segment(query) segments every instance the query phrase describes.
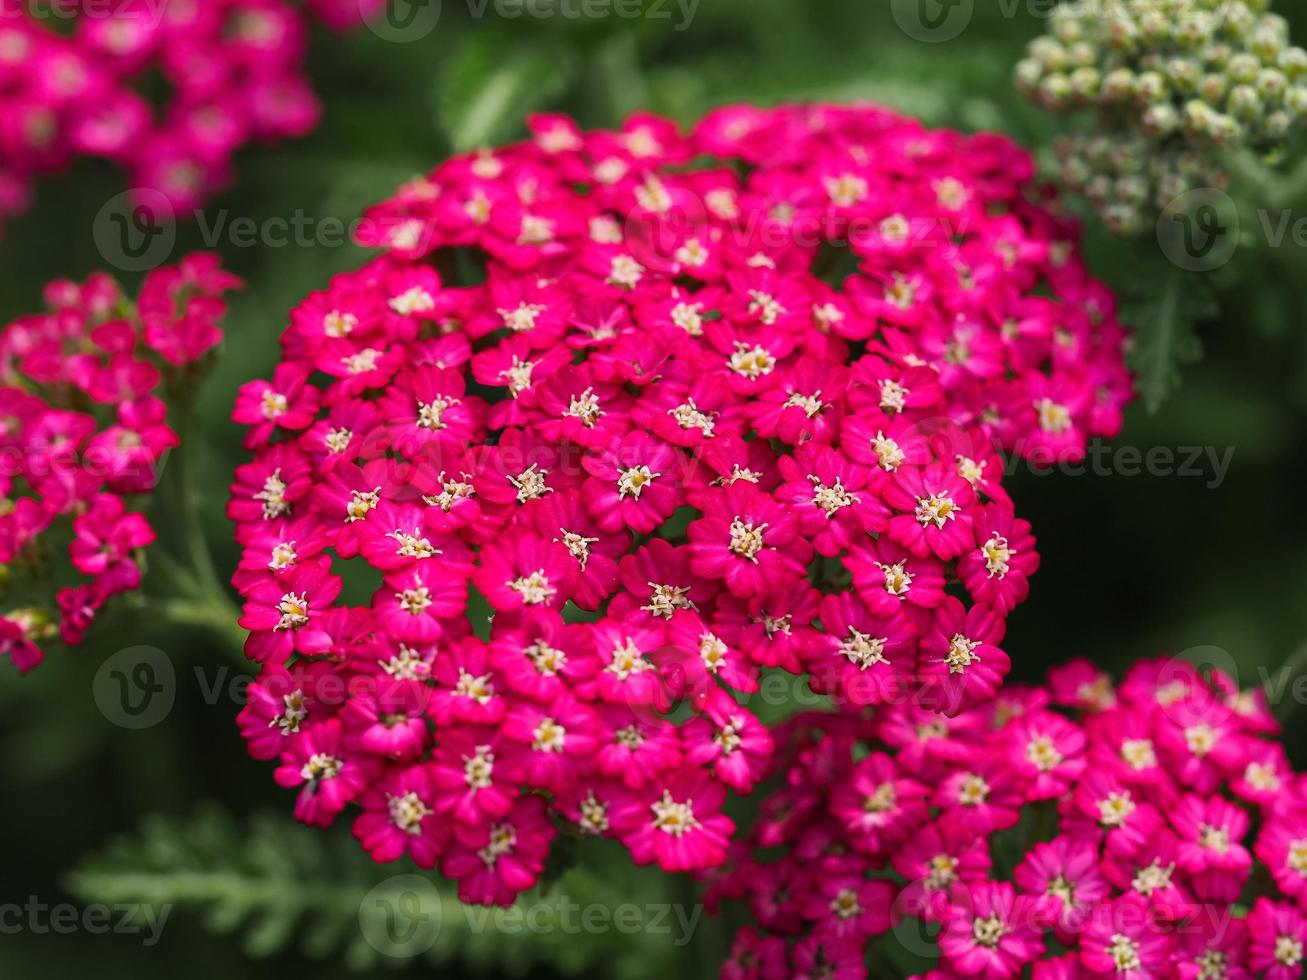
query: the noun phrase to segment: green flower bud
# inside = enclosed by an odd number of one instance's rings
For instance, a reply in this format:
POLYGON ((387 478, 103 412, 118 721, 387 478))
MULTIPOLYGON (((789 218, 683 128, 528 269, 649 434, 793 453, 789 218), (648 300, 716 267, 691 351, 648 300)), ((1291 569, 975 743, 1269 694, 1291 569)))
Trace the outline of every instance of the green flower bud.
POLYGON ((1027 58, 1019 61, 1014 71, 1015 83, 1018 89, 1023 95, 1030 97, 1035 93, 1040 82, 1044 76, 1044 70, 1042 65, 1037 59, 1027 58))
POLYGON ((1273 68, 1267 68, 1260 73, 1257 83, 1257 89, 1264 99, 1270 102, 1281 102, 1288 88, 1289 81, 1286 75, 1280 70, 1273 68))
POLYGON ((1158 9, 1143 9, 1138 16, 1138 24, 1141 43, 1152 45, 1169 40, 1170 34, 1170 19, 1158 9))
POLYGON ((1168 60, 1165 67, 1165 73, 1174 91, 1184 93, 1191 92, 1195 90, 1201 77, 1201 68, 1196 61, 1186 58, 1175 57, 1168 60))
POLYGON ((1227 67, 1227 74, 1233 84, 1251 84, 1255 82, 1262 68, 1260 61, 1254 56, 1245 52, 1240 52, 1231 58, 1227 67))
POLYGON ((1215 144, 1224 147, 1233 147, 1237 145, 1245 132, 1244 127, 1232 117, 1221 113, 1213 113, 1210 130, 1210 137, 1215 144))
POLYGON ((1286 110, 1299 122, 1307 121, 1307 85, 1298 84, 1289 89, 1286 93, 1284 103, 1286 110))
POLYGON ((1100 74, 1096 68, 1084 67, 1075 70, 1070 77, 1070 87, 1076 99, 1083 104, 1092 103, 1097 97, 1100 91, 1102 82, 1100 74))
POLYGON ((1208 74, 1201 79, 1197 88, 1198 95, 1203 101, 1213 104, 1223 103, 1228 88, 1227 77, 1221 74, 1208 74))
POLYGON ((1278 66, 1291 81, 1295 81, 1307 75, 1307 51, 1300 47, 1287 47, 1282 51, 1278 60, 1278 66))
POLYGON ((1139 75, 1136 80, 1136 99, 1141 105, 1145 105, 1164 100, 1167 96, 1167 82, 1160 73, 1149 71, 1139 75))
POLYGON ((1227 44, 1214 44, 1204 48, 1201 54, 1204 63, 1212 69, 1225 69, 1234 55, 1233 49, 1227 44))
POLYGON ((1039 104, 1052 111, 1061 111, 1070 107, 1074 101, 1071 82, 1068 76, 1061 74, 1053 74, 1044 78, 1038 86, 1037 97, 1039 104))
POLYGON ((1129 69, 1120 68, 1112 71, 1104 78, 1101 93, 1104 100, 1111 103, 1119 103, 1127 101, 1133 96, 1135 89, 1135 76, 1129 69))
POLYGON ((1279 32, 1262 27, 1257 30, 1249 40, 1249 51, 1265 64, 1275 64, 1286 45, 1286 38, 1279 32))
POLYGON ((1111 200, 1114 183, 1111 177, 1106 174, 1097 173, 1085 185, 1084 195, 1092 202, 1099 205, 1111 200))
POLYGON ((1114 189, 1117 201, 1124 203, 1136 208, 1145 204, 1149 199, 1151 187, 1149 182, 1146 178, 1136 175, 1129 175, 1116 180, 1114 189))
POLYGON ((1039 60, 1046 70, 1050 72, 1065 70, 1068 60, 1066 49, 1054 39, 1046 37, 1041 37, 1032 42, 1029 47, 1029 56, 1039 60))
POLYGON ((1224 7, 1220 26, 1222 34, 1228 38, 1242 42, 1255 27, 1257 20, 1256 14, 1245 4, 1233 0, 1224 7))
POLYGON ((1139 209, 1126 204, 1115 203, 1105 207, 1101 210, 1100 215, 1106 226, 1115 234, 1122 237, 1130 237, 1141 233, 1146 227, 1147 223, 1139 209))
POLYGON ((1294 118, 1291 113, 1283 109, 1279 109, 1265 115, 1260 122, 1260 132, 1263 142, 1274 143, 1282 141, 1288 136, 1294 124, 1294 118))
POLYGON ((1226 105, 1227 110, 1238 118, 1246 120, 1254 119, 1264 111, 1264 103, 1256 87, 1246 84, 1240 84, 1231 89, 1226 105))
POLYGON ((1149 107, 1144 113, 1141 119, 1142 127, 1149 136, 1162 137, 1169 135, 1179 129, 1181 125, 1180 114, 1168 103, 1158 103, 1149 107))
POLYGON ((1157 208, 1162 209, 1194 186, 1184 175, 1178 172, 1173 171, 1163 175, 1157 182, 1153 198, 1153 203, 1157 208))
POLYGON ((1080 42, 1067 47, 1067 57, 1070 65, 1078 67, 1094 66, 1098 60, 1098 52, 1094 45, 1084 42, 1080 42))

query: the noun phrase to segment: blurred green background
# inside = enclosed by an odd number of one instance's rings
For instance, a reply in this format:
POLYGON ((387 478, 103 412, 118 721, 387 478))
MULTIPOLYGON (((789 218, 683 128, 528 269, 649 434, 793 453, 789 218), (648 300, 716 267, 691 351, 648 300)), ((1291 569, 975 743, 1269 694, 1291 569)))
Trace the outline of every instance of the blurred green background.
MULTIPOLYGON (((664 935, 518 938, 490 928, 471 940, 449 918, 428 959, 369 962, 354 911, 372 883, 403 868, 373 870, 349 841, 286 826, 292 799, 272 784, 270 766, 247 759, 235 726, 232 698, 205 694, 237 677, 241 668, 204 633, 176 634, 153 627, 146 617, 114 640, 54 653, 27 680, 0 668, 0 833, 5 841, 0 903, 73 902, 68 873, 119 835, 137 834, 147 814, 168 815, 139 849, 100 863, 99 895, 140 894, 156 887, 194 899, 212 918, 178 907, 155 947, 132 935, 0 933, 0 977, 279 977, 312 969, 322 978, 350 975, 344 960, 376 970, 389 964, 404 975, 486 973, 713 976, 724 942, 721 927, 703 920, 685 949, 664 935), (162 722, 141 732, 117 727, 97 707, 92 684, 102 659, 131 642, 159 646, 177 669, 176 703, 162 722), (214 932, 243 918, 247 929, 228 936, 214 932), (192 820, 208 803, 227 814, 192 820)), ((1027 41, 1042 31, 1044 2, 978 0, 967 28, 946 43, 922 42, 901 28, 899 0, 701 0, 683 30, 685 8, 649 0, 644 17, 504 17, 472 0, 445 0, 436 29, 404 44, 371 31, 315 39, 310 66, 326 112, 311 139, 243 153, 232 189, 206 208, 209 217, 349 222, 371 202, 456 149, 518 137, 525 112, 548 107, 573 113, 587 126, 613 126, 629 111, 645 107, 689 122, 711 106, 732 101, 875 99, 939 125, 1004 131, 1039 151, 1045 165, 1055 124, 1011 91, 1010 69, 1027 41)), ((1109 473, 1035 475, 1018 467, 1011 484, 1020 512, 1034 523, 1044 561, 1029 600, 1011 618, 1007 643, 1019 677, 1037 679, 1048 665, 1085 653, 1114 668, 1161 652, 1230 657, 1246 687, 1257 683, 1307 640, 1307 519, 1302 510, 1307 479, 1307 278, 1283 270, 1304 267, 1303 256, 1253 252, 1208 278, 1224 312, 1201 323, 1202 358, 1185 368, 1182 385, 1156 414, 1132 406, 1123 435, 1101 457, 1109 473), (1198 475, 1133 475, 1129 448, 1167 447, 1182 461, 1194 446, 1205 454, 1198 475), (1207 451, 1230 464, 1222 479, 1207 451)), ((238 247, 225 237, 215 246, 250 286, 234 303, 222 359, 200 394, 200 429, 191 435, 207 534, 225 574, 235 560, 223 511, 230 471, 244 456, 227 415, 237 385, 271 370, 288 308, 332 273, 360 263, 361 250, 327 244, 238 247)), ((122 188, 119 174, 84 163, 63 179, 44 182, 32 212, 8 224, 0 251, 0 317, 37 309, 43 282, 104 267, 92 234, 96 215, 122 188)), ((694 901, 690 886, 630 871, 619 853, 591 852, 562 887, 598 902, 694 901)), ((1086 249, 1094 271, 1145 305, 1153 277, 1166 273, 1090 225, 1086 249)), ((172 257, 206 244, 199 225, 182 226, 172 257)), ((1307 8, 1281 3, 1300 43, 1307 34, 1307 8)), ((1302 712, 1288 740, 1299 765, 1307 764, 1302 712)))

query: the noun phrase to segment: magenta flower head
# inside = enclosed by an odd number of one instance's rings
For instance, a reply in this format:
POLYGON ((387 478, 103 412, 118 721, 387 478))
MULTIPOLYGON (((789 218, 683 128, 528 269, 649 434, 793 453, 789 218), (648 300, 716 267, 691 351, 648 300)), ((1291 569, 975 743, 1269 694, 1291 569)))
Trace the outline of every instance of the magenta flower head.
MULTIPOLYGON (((768 768, 773 739, 746 704, 765 671, 795 673, 841 706, 900 704, 940 727, 993 698, 1009 669, 1003 626, 1039 563, 1032 534, 1003 490, 1000 451, 1074 455, 1115 428, 1095 406, 1129 400, 1120 327, 1103 290, 1087 276, 1074 250, 1074 230, 1026 195, 1032 162, 1005 139, 931 131, 876 107, 723 108, 687 134, 668 121, 638 114, 617 131, 584 133, 564 117, 534 117, 529 142, 454 158, 366 212, 359 239, 382 252, 360 270, 337 276, 292 311, 276 369, 242 388, 234 410, 254 458, 237 472, 228 509, 245 552, 235 582, 244 600, 249 653, 279 690, 309 664, 343 679, 404 677, 424 692, 429 737, 414 741, 411 706, 361 710, 312 701, 308 688, 282 693, 310 706, 296 725, 279 725, 283 781, 297 786, 311 755, 332 757, 312 778, 343 781, 301 816, 318 823, 354 803, 360 840, 381 861, 403 852, 384 828, 383 794, 416 799, 455 822, 450 834, 429 834, 416 806, 394 811, 427 863, 444 846, 439 866, 478 901, 507 902, 539 877, 538 853, 560 821, 623 842, 636 860, 679 872, 720 864, 733 826, 720 810, 728 790, 747 794, 768 768), (378 723, 404 729, 404 739, 377 739, 378 723)), ((859 852, 885 861, 929 811, 930 793, 905 752, 868 758, 838 805, 859 852)), ((1075 778, 1084 755, 1052 728, 1043 773, 1048 788, 1075 778)), ((253 723, 277 703, 258 683, 243 723, 256 756, 268 757, 268 737, 253 723)), ((1020 772, 994 775, 996 826, 1016 810, 1020 772)), ((847 929, 839 950, 804 948, 811 970, 844 957, 847 929)), ((824 900, 865 903, 879 894, 856 886, 824 900)), ((869 912, 851 933, 888 924, 869 912)), ((976 747, 960 727, 959 752, 976 747)))
POLYGON ((1049 687, 1006 692, 993 705, 934 722, 917 707, 896 706, 867 712, 801 714, 772 732, 778 748, 763 779, 776 790, 728 864, 710 877, 709 906, 743 900, 753 913, 721 975, 740 975, 741 956, 765 949, 788 964, 782 975, 800 973, 814 946, 846 933, 849 922, 878 924, 862 932, 868 956, 855 959, 848 976, 868 977, 866 963, 935 960, 931 977, 1118 978, 1122 980, 1197 980, 1302 977, 1307 951, 1307 778, 1290 770, 1260 697, 1219 672, 1204 675, 1183 662, 1159 660, 1137 665, 1120 686, 1082 661, 1050 671, 1049 687), (1159 734, 1192 721, 1195 705, 1224 705, 1190 736, 1214 762, 1215 773, 1168 759, 1159 734), (888 887, 875 914, 852 902, 871 886, 888 887), (970 734, 953 746, 955 730, 970 734), (920 745, 938 746, 928 757, 920 745))
POLYGON ((0 494, 0 564, 6 601, 0 616, 0 649, 25 673, 43 659, 41 643, 56 637, 76 647, 111 598, 141 585, 143 552, 156 538, 143 509, 158 480, 166 454, 180 443, 169 416, 170 402, 185 382, 193 383, 204 355, 222 338, 219 323, 227 310, 222 296, 240 281, 220 268, 214 255, 197 254, 148 275, 137 300, 131 300, 109 276, 98 273, 81 284, 60 280, 46 286, 47 312, 20 318, 0 330, 0 494))
POLYGON ((137 202, 159 220, 192 211, 227 182, 233 157, 243 145, 305 135, 315 126, 321 109, 305 75, 306 41, 313 20, 320 20, 335 30, 348 30, 384 7, 384 0, 313 0, 304 7, 282 0, 208 0, 202 3, 148 3, 56 4, 55 15, 22 0, 0 0, 0 103, 5 109, 0 141, 0 219, 26 207, 34 179, 64 170, 76 157, 103 157, 128 172, 137 202), (163 103, 154 106, 146 95, 162 88, 163 103))

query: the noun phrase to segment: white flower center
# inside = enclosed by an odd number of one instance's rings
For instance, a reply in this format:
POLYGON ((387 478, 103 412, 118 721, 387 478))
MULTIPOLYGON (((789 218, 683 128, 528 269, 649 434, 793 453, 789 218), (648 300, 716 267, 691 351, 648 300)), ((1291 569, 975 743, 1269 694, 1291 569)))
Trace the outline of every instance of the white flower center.
POLYGON ((886 638, 875 637, 861 632, 855 627, 850 626, 848 637, 841 642, 840 652, 853 664, 864 670, 881 663, 890 663, 884 654, 886 638))
POLYGON ((568 660, 564 651, 552 647, 544 639, 539 639, 525 648, 523 653, 532 663, 537 672, 544 676, 555 676, 565 665, 568 660))
POLYGON ((332 338, 341 338, 350 334, 360 324, 358 319, 353 313, 343 313, 338 310, 333 310, 324 317, 323 328, 325 335, 332 338))
POLYGON ((661 799, 650 805, 654 815, 653 826, 670 835, 678 838, 698 825, 693 812, 692 801, 678 802, 672 799, 669 791, 665 790, 661 799))
POLYGON ((1100 813, 1100 823, 1105 827, 1122 827, 1138 807, 1132 799, 1129 791, 1110 793, 1106 799, 1097 801, 1098 808, 1100 813))
POLYGON ((730 526, 730 539, 729 550, 738 557, 757 563, 757 555, 764 547, 763 532, 768 526, 767 522, 756 525, 744 522, 741 517, 736 516, 730 526))
POLYGON ((390 299, 389 304, 391 310, 397 314, 405 316, 420 312, 427 312, 434 308, 435 300, 424 288, 415 285, 402 293, 390 299))
POLYGON ((281 615, 278 623, 274 628, 274 632, 289 629, 298 629, 306 625, 309 621, 309 605, 306 593, 287 593, 282 596, 277 608, 281 615))
POLYGON ((1027 759, 1038 769, 1043 772, 1050 772, 1063 762, 1064 756, 1056 747, 1052 738, 1046 735, 1036 735, 1029 740, 1026 751, 1027 759))
POLYGON ((522 302, 516 308, 497 308, 496 312, 502 318, 504 326, 516 333, 524 333, 533 331, 536 327, 536 322, 539 315, 547 310, 547 306, 522 302))
POLYGON ((585 831, 592 834, 599 835, 606 833, 611 825, 607 815, 608 806, 596 800, 593 793, 588 793, 585 799, 581 801, 578 808, 581 816, 580 827, 585 831))
POLYGON ((517 491, 517 503, 523 503, 543 496, 548 493, 553 492, 553 488, 548 486, 545 481, 549 471, 538 468, 538 464, 532 463, 528 468, 516 476, 508 475, 507 479, 517 491))
POLYGON ((268 565, 269 569, 276 571, 281 571, 295 564, 297 557, 295 542, 280 542, 271 549, 270 558, 268 565))
POLYGON ((271 421, 277 418, 288 410, 288 401, 285 395, 269 389, 264 392, 262 398, 261 411, 265 418, 271 421))
POLYGON ((639 501, 643 490, 651 481, 663 474, 652 472, 647 465, 642 465, 623 470, 619 475, 617 483, 620 499, 624 499, 630 496, 639 501))
POLYGON ((882 410, 892 413, 896 413, 905 409, 906 401, 910 394, 909 390, 893 379, 885 379, 880 382, 880 406, 882 410))
POLYGON ((1038 417, 1038 422, 1042 430, 1054 434, 1061 434, 1068 430, 1072 424, 1071 414, 1067 406, 1056 402, 1046 397, 1037 400, 1034 404, 1038 417))
POLYGON ((416 527, 412 535, 400 529, 391 532, 386 536, 395 540, 397 545, 395 555, 418 559, 425 559, 441 554, 440 549, 435 548, 425 536, 419 536, 416 527))
POLYGON ((641 609, 648 612, 652 615, 670 620, 677 609, 697 610, 697 606, 688 596, 691 587, 648 582, 652 591, 648 605, 642 606, 641 609))
POLYGON ((586 428, 593 428, 600 417, 605 414, 599 407, 599 400, 592 387, 588 387, 578 395, 572 397, 567 408, 564 413, 565 416, 578 418, 586 428))
POLYGON ((633 675, 642 673, 653 668, 652 664, 644 658, 643 652, 637 647, 632 639, 628 637, 612 649, 610 656, 610 663, 604 668, 607 672, 615 674, 620 680, 625 680, 633 675))
POLYGON ((915 513, 916 518, 923 527, 933 524, 937 529, 941 529, 948 523, 955 520, 960 510, 949 495, 942 493, 936 493, 928 496, 918 498, 915 513))
POLYGON ((644 267, 631 256, 621 253, 613 258, 607 280, 608 284, 623 288, 632 289, 638 284, 644 272, 644 267))
POLYGON ((494 688, 491 682, 490 674, 475 675, 460 666, 458 680, 452 692, 457 696, 466 697, 482 705, 488 704, 495 696, 494 688))
POLYGON ((407 589, 395 594, 401 609, 415 617, 422 614, 432 603, 429 589, 424 586, 415 589, 407 589))
POLYGON ((951 638, 945 660, 948 666, 950 674, 960 674, 965 672, 972 664, 982 659, 974 652, 980 643, 958 632, 951 638))
POLYGON ((476 747, 474 754, 470 757, 463 757, 464 765, 464 777, 468 786, 473 789, 482 789, 489 788, 492 784, 492 777, 494 766, 494 755, 489 745, 481 745, 476 747))
POLYGON ((884 435, 883 431, 879 431, 871 441, 871 446, 877 457, 878 463, 882 469, 893 472, 906 460, 906 454, 895 440, 884 435))
POLYGON ((1146 897, 1150 896, 1155 892, 1170 889, 1175 866, 1171 864, 1163 867, 1159 860, 1155 860, 1151 865, 1140 870, 1135 876, 1132 882, 1132 887, 1140 894, 1146 897))
POLYGON ((913 575, 905 570, 906 558, 902 561, 892 564, 876 563, 884 575, 884 586, 887 593, 899 597, 905 596, 910 591, 913 575))
POLYGON ((675 305, 670 312, 670 320, 677 326, 693 337, 700 337, 703 331, 702 310, 702 304, 681 302, 675 305))
POLYGON ((353 437, 352 431, 344 428, 332 428, 324 438, 324 442, 330 453, 342 453, 346 451, 353 437))
POLYGON ((693 399, 688 399, 685 403, 667 411, 682 429, 698 428, 708 437, 713 436, 715 425, 715 413, 709 414, 704 413, 698 408, 693 399))
POLYGON ((997 577, 1003 579, 1010 569, 1010 561, 1016 551, 1009 546, 1008 539, 995 530, 987 541, 981 546, 980 550, 989 578, 997 577))
POLYGON ((760 290, 749 290, 750 302, 748 309, 750 313, 758 316, 761 323, 771 326, 786 312, 785 307, 769 294, 760 290))
POLYGON ((416 792, 411 791, 399 796, 387 795, 388 810, 392 824, 409 835, 418 837, 421 833, 421 823, 424 818, 434 812, 420 798, 416 792))
POLYGON ((263 488, 252 496, 254 500, 262 501, 262 512, 264 520, 271 520, 290 512, 290 505, 285 498, 287 487, 281 477, 281 471, 278 469, 266 477, 263 488))
POLYGON ((339 775, 343 767, 343 761, 327 753, 314 753, 308 760, 301 769, 301 779, 314 783, 335 778, 339 775))
POLYGON ((986 918, 973 920, 973 937, 976 944, 989 949, 995 949, 1007 931, 1002 921, 997 915, 992 915, 986 918))
POLYGON ((776 367, 776 359, 766 350, 758 345, 750 346, 742 342, 737 341, 733 352, 729 360, 729 365, 732 370, 750 380, 755 380, 760 377, 770 374, 776 367))
POLYGON ((362 519, 380 502, 380 486, 372 491, 365 491, 355 490, 351 491, 351 500, 346 506, 346 523, 352 523, 362 519))
POLYGON ((1136 771, 1157 767, 1157 758, 1152 741, 1148 739, 1130 739, 1122 742, 1121 755, 1122 759, 1136 771))
POLYGON ((823 510, 828 518, 833 517, 836 512, 859 502, 859 498, 851 494, 843 487, 841 478, 836 478, 832 485, 828 486, 822 484, 816 475, 809 474, 807 478, 813 485, 813 504, 823 510))
POLYGON ((443 419, 444 413, 451 407, 460 404, 460 400, 455 398, 442 396, 435 398, 431 403, 418 403, 417 427, 435 430, 444 430, 447 426, 443 419))
POLYGON ((564 727, 546 717, 541 722, 534 730, 532 747, 534 751, 561 753, 564 748, 566 731, 564 727))
POLYGON ((1112 959, 1118 973, 1137 971, 1142 968, 1139 944, 1119 933, 1113 936, 1111 942, 1106 951, 1112 959))
POLYGON ((543 569, 539 569, 526 576, 520 577, 506 583, 509 588, 517 592, 522 596, 523 602, 529 605, 538 605, 550 602, 557 593, 557 589, 552 586, 544 573, 543 569))

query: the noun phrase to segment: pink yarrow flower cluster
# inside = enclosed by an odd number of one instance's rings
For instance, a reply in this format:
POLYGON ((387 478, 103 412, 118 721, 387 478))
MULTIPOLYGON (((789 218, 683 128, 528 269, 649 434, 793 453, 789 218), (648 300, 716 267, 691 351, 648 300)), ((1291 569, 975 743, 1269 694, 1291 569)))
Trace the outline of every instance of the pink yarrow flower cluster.
POLYGON ((148 275, 134 303, 109 276, 97 273, 81 284, 58 280, 45 287, 47 312, 14 320, 0 331, 0 561, 5 603, 0 614, 0 649, 25 673, 44 658, 40 643, 56 636, 69 646, 78 645, 104 605, 117 594, 138 588, 142 577, 140 554, 156 537, 142 509, 155 485, 164 455, 179 443, 163 395, 168 380, 179 381, 222 338, 219 323, 226 310, 222 295, 239 284, 212 255, 196 254, 148 275), (55 541, 65 541, 71 527, 65 558, 51 552, 55 541))
MULTIPOLYGON (((35 178, 63 170, 75 157, 90 156, 109 160, 128 172, 132 189, 161 195, 175 214, 191 211, 227 183, 232 157, 245 144, 305 135, 315 127, 321 110, 302 67, 313 16, 335 29, 347 29, 384 2, 366 4, 351 0, 315 0, 304 5, 280 0, 170 0, 152 3, 124 0, 89 4, 68 0, 39 5, 26 0, 0 0, 0 218, 26 208, 35 178), (169 89, 165 105, 153 105, 146 95, 155 76, 162 77, 169 89), (56 8, 38 17, 38 6, 56 8)), ((160 211, 160 198, 141 196, 142 204, 160 211)))
POLYGON ((721 862, 732 823, 719 810, 726 791, 749 792, 768 762, 770 735, 739 699, 757 691, 764 669, 806 675, 815 689, 851 706, 906 699, 952 715, 993 696, 1010 664, 1000 644, 1007 612, 1024 599, 1039 556, 1001 484, 1000 443, 1029 453, 1083 452, 1087 437, 1114 432, 1129 389, 1110 298, 1075 258, 1070 229, 1026 196, 1031 161, 1003 138, 932 131, 877 108, 722 109, 685 135, 667 120, 638 114, 617 131, 584 133, 565 117, 535 117, 530 142, 454 158, 370 211, 362 234, 384 254, 309 297, 293 311, 273 377, 243 386, 234 409, 255 458, 237 470, 229 511, 245 555, 234 581, 244 600, 249 656, 265 666, 241 722, 255 756, 279 760, 278 781, 299 788, 298 816, 325 825, 351 806, 356 835, 378 861, 409 855, 458 879, 465 901, 507 902, 538 879, 556 820, 624 842, 638 862, 689 871, 721 862), (692 719, 673 723, 668 710, 688 701, 692 719))
POLYGON ((869 714, 806 714, 784 725, 770 774, 779 784, 757 823, 711 886, 712 902, 746 902, 755 923, 739 930, 723 978, 866 977, 877 957, 937 962, 926 979, 1032 977, 1036 980, 1240 980, 1301 978, 1307 947, 1307 777, 1293 772, 1262 693, 1242 691, 1221 672, 1203 676, 1185 661, 1159 660, 1136 664, 1118 686, 1085 660, 1052 670, 1045 687, 1008 687, 993 704, 949 719, 900 705, 869 714))

